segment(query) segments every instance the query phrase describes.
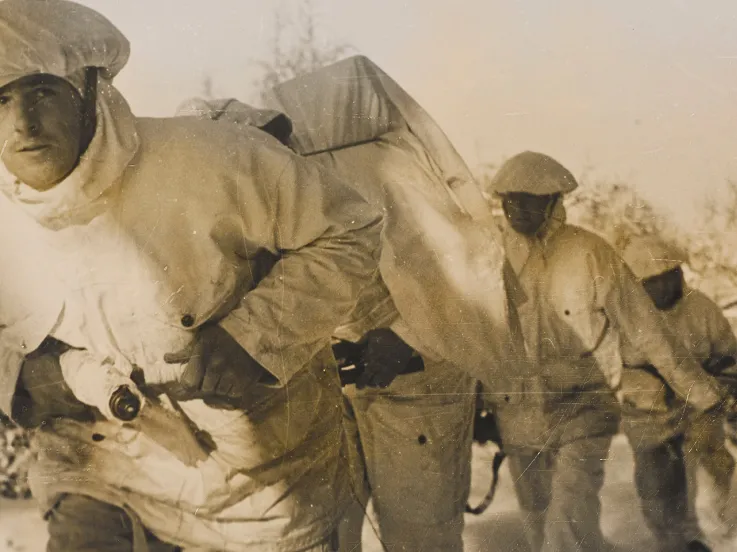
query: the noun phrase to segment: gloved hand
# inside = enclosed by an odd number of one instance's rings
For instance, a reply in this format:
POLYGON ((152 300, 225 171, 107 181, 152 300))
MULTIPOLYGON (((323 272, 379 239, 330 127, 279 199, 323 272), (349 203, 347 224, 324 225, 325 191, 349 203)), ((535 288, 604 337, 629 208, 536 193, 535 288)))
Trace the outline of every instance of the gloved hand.
POLYGON ((725 438, 725 447, 730 454, 737 460, 737 401, 732 397, 730 397, 724 401, 718 407, 724 414, 722 422, 722 426, 725 438))
POLYGON ((490 441, 501 447, 502 440, 495 415, 490 411, 485 409, 481 410, 477 409, 475 413, 473 424, 473 441, 483 445, 490 441))
POLYGON ((395 378, 404 371, 409 362, 414 356, 414 350, 401 339, 398 335, 388 328, 382 328, 369 331, 364 337, 366 347, 363 359, 364 371, 355 383, 358 389, 369 387, 387 388, 395 378))
POLYGON ((13 401, 11 416, 18 425, 27 428, 35 428, 54 418, 67 418, 82 421, 93 421, 94 413, 92 408, 78 400, 64 380, 59 359, 64 350, 64 344, 55 340, 47 339, 38 350, 27 356, 22 366, 13 401))
POLYGON ((726 394, 725 396, 712 410, 737 418, 737 398, 731 394, 726 394))
POLYGON ((730 371, 727 369, 736 367, 736 360, 731 356, 712 356, 705 362, 702 365, 705 371, 715 376, 721 376, 725 371, 732 372, 735 370, 730 371))
POLYGON ((247 394, 257 382, 274 384, 277 380, 249 355, 229 333, 217 324, 207 324, 199 328, 194 340, 181 351, 166 354, 164 358, 165 362, 187 364, 180 380, 163 386, 167 394, 175 400, 203 399, 206 403, 228 408, 240 408, 247 394))

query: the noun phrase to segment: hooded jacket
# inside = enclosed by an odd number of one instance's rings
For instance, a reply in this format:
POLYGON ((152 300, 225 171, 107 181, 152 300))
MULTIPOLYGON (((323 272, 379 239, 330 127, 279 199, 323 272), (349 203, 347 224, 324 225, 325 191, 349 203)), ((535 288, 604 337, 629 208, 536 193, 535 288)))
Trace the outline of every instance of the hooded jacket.
POLYGON ((65 0, 5 0, 0 5, 0 86, 27 75, 45 72, 78 84, 80 74, 97 75, 96 134, 73 172, 51 190, 39 193, 0 169, 0 409, 10 412, 22 360, 49 335, 100 358, 121 359, 142 369, 147 383, 175 382, 183 367, 162 362, 164 353, 182 350, 202 324, 221 324, 274 379, 277 385, 254 384, 242 410, 221 410, 193 400, 172 405, 209 436, 216 450, 195 467, 186 466, 143 431, 104 420, 84 424, 66 418, 46 425, 34 438, 38 458, 31 477, 35 496, 47 507, 59 493, 81 493, 133 511, 161 540, 186 547, 225 550, 302 550, 323 541, 332 530, 348 492, 349 471, 341 459, 346 445, 341 432, 341 396, 329 342, 332 331, 350 312, 363 286, 375 276, 382 218, 357 192, 321 167, 295 155, 262 131, 191 119, 138 119, 110 82, 129 59, 129 42, 111 23, 93 9, 65 0))
POLYGON ((146 437, 107 421, 85 424, 64 420, 40 432, 36 440, 40 458, 34 470, 34 492, 49 504, 57 493, 76 492, 130 507, 157 536, 174 544, 228 550, 292 550, 318 543, 329 533, 348 494, 348 472, 342 461, 340 391, 329 347, 330 334, 350 312, 363 286, 373 278, 377 268, 381 216, 353 189, 324 169, 295 155, 260 130, 189 119, 136 119, 115 89, 101 79, 97 134, 74 173, 49 192, 36 192, 5 173, 0 176, 3 237, 2 290, 0 338, 2 409, 8 411, 23 356, 48 335, 103 356, 121 355, 144 371, 148 384, 176 380, 177 371, 163 362, 163 354, 184 348, 201 324, 219 322, 279 383, 275 386, 257 385, 245 412, 218 411, 196 400, 178 404, 196 426, 209 432, 225 451, 218 460, 188 469, 146 437), (200 489, 203 505, 182 504, 179 493, 193 485, 200 489), (240 434, 239 451, 228 447, 229 428, 236 425, 249 431, 240 434))
MULTIPOLYGON (((625 403, 623 410, 623 427, 633 444, 637 446, 651 446, 658 445, 686 431, 699 413, 687 405, 683 398, 675 395, 660 375, 637 367, 644 364, 642 355, 627 340, 622 343, 622 357, 625 364, 622 381, 625 403)), ((670 309, 661 311, 667 334, 674 342, 678 342, 691 360, 699 363, 705 373, 711 373, 710 367, 726 357, 737 358, 737 340, 731 327, 718 306, 709 298, 698 290, 686 288, 682 299, 670 309)))
POLYGON ((498 383, 496 399, 505 443, 540 447, 617 431, 617 419, 614 399, 610 387, 618 388, 621 371, 620 342, 625 339, 664 376, 677 393, 699 409, 706 410, 722 399, 722 388, 693 361, 683 361, 680 346, 665 335, 663 322, 639 283, 611 246, 595 234, 565 222, 565 210, 560 202, 543 229, 533 239, 519 234, 503 223, 507 257, 520 282, 524 297, 517 308, 527 350, 527 359, 518 359, 514 376, 498 383))

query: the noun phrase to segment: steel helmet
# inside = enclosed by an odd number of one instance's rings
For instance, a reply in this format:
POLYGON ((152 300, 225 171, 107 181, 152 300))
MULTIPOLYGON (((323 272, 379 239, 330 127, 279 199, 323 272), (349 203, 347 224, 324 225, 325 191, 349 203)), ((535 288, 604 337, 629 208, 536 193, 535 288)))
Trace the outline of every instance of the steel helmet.
POLYGON ((490 192, 500 195, 511 193, 526 193, 536 195, 552 195, 558 193, 567 193, 576 189, 578 185, 571 172, 549 156, 536 152, 526 151, 510 158, 500 168, 489 184, 490 192))
POLYGON ((85 6, 66 0, 2 0, 0 4, 0 87, 31 74, 44 73, 67 79, 89 67, 97 67, 102 78, 111 79, 127 64, 130 51, 129 42, 115 26, 99 13, 85 6))
POLYGON ((637 278, 644 280, 672 270, 688 262, 688 254, 680 248, 655 236, 633 236, 626 243, 622 251, 623 259, 631 269, 637 278))

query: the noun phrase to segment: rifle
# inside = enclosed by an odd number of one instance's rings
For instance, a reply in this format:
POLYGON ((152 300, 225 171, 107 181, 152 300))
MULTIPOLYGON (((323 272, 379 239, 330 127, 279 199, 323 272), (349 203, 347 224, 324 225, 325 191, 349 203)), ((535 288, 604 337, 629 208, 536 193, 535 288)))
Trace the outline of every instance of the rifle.
POLYGON ((483 390, 481 383, 477 383, 477 405, 473 425, 473 441, 481 445, 485 445, 489 442, 496 444, 500 449, 494 453, 491 469, 491 480, 490 487, 483 499, 477 506, 472 506, 468 502, 464 512, 475 515, 481 515, 486 511, 494 499, 499 481, 499 473, 506 455, 503 449, 501 434, 496 417, 492 409, 485 407, 481 397, 483 390))

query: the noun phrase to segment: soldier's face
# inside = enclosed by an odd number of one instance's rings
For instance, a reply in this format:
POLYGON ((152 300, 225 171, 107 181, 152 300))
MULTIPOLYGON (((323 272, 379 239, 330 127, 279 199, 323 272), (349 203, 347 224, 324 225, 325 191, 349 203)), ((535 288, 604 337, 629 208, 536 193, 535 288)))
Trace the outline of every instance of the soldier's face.
POLYGON ((553 206, 558 197, 557 195, 536 195, 525 193, 510 193, 502 195, 502 205, 506 219, 511 227, 517 232, 529 236, 535 235, 542 227, 549 217, 553 206))
POLYGON ((682 269, 678 267, 674 269, 647 279, 643 280, 643 286, 655 305, 660 310, 668 310, 677 304, 683 296, 684 279, 682 269))
POLYGON ((68 81, 51 75, 36 74, 14 81, 0 89, 0 139, 3 143, 0 158, 8 170, 22 182, 35 189, 42 191, 50 189, 66 177, 76 165, 81 152, 82 114, 83 104, 81 96, 68 81))

